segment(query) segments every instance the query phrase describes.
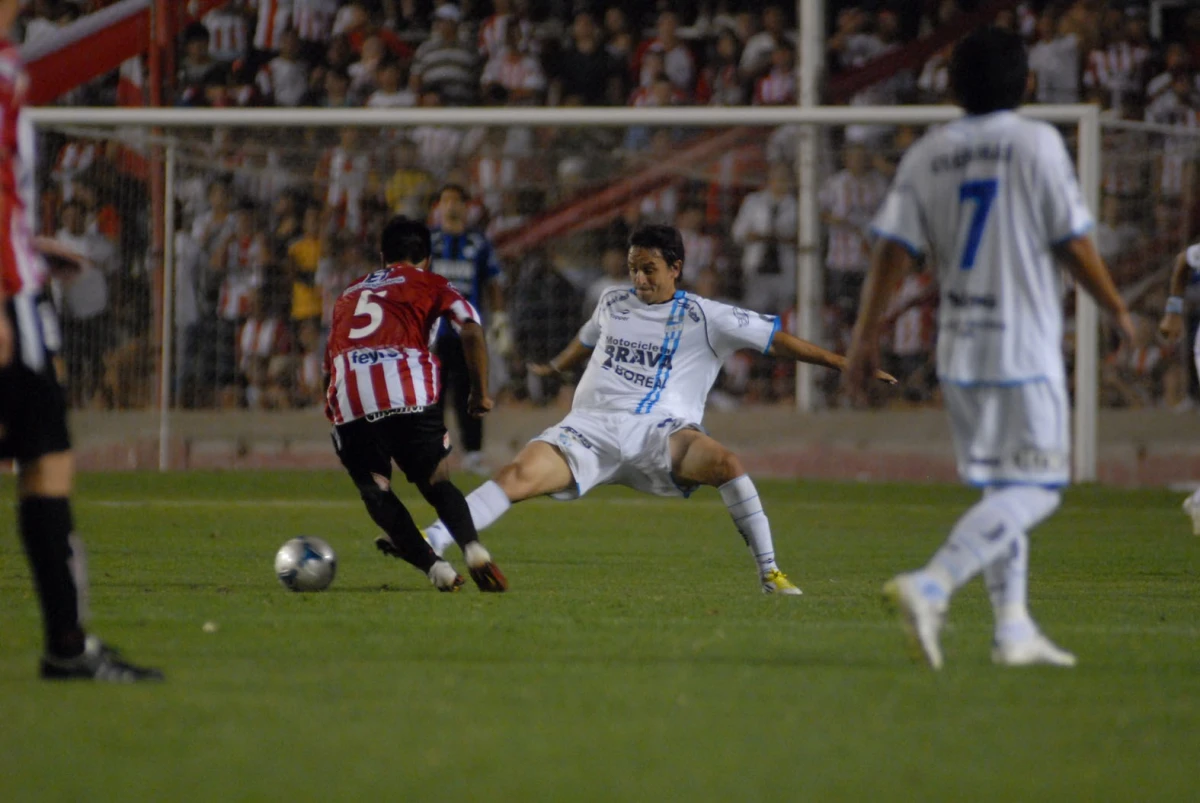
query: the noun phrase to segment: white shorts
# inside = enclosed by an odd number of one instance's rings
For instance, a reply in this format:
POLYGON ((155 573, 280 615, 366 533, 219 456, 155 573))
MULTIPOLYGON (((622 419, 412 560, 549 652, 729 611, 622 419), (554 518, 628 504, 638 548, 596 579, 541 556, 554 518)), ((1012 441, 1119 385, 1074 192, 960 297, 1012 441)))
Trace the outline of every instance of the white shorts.
POLYGON ((943 383, 943 395, 953 431, 959 475, 965 483, 977 486, 1021 484, 1061 487, 1069 482, 1070 426, 1068 397, 1063 380, 1041 379, 1015 385, 963 386, 943 383))
POLYGON ((533 440, 548 443, 558 448, 566 459, 577 487, 553 494, 555 499, 568 500, 580 498, 596 486, 608 484, 622 485, 659 496, 686 497, 695 489, 677 484, 672 474, 669 439, 673 433, 686 429, 701 429, 698 425, 676 418, 618 413, 572 412, 558 424, 547 429, 533 440))

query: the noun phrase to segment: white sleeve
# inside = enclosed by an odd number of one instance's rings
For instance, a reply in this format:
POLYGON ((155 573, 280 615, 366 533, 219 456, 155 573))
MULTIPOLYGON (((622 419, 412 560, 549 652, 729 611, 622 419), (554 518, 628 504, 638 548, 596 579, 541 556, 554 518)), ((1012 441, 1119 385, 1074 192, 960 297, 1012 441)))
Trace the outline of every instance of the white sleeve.
POLYGON ((1200 243, 1192 245, 1185 250, 1185 259, 1189 267, 1196 272, 1200 272, 1200 243))
POLYGON ((768 351, 781 325, 779 317, 764 314, 706 299, 699 299, 698 303, 703 311, 710 345, 719 358, 723 359, 738 350, 751 349, 764 353, 768 351))
POLYGON ((577 338, 584 347, 595 348, 599 341, 601 334, 601 320, 607 309, 607 305, 614 297, 614 293, 619 291, 610 291, 602 294, 591 316, 581 327, 577 334, 577 338))
POLYGON ((871 225, 871 231, 875 236, 899 243, 913 256, 918 256, 926 252, 928 248, 923 212, 917 186, 920 169, 917 164, 916 149, 910 149, 902 159, 898 167, 893 183, 871 225))
POLYGON ((1094 221, 1084 199, 1076 177, 1075 170, 1060 134, 1047 124, 1042 130, 1042 134, 1034 141, 1033 156, 1033 174, 1037 183, 1039 197, 1032 200, 1045 228, 1045 242, 1055 246, 1085 234, 1093 227, 1094 221))

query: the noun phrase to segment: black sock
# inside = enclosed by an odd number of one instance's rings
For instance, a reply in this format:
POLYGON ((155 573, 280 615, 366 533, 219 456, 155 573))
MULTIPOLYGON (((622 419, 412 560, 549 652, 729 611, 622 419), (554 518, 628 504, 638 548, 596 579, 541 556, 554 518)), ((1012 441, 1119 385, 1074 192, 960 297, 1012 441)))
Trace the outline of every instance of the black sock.
POLYGON ((68 498, 32 496, 20 499, 18 520, 21 538, 32 570, 42 610, 45 633, 46 653, 59 657, 72 657, 80 654, 84 647, 84 633, 80 623, 78 591, 71 567, 72 551, 68 540, 73 529, 73 522, 68 498))
POLYGON ((425 541, 407 509, 391 491, 384 491, 372 487, 362 492, 362 497, 369 513, 376 524, 388 535, 399 552, 401 558, 426 573, 440 559, 426 540, 425 541))
POLYGON ((420 485, 419 489, 425 498, 434 508, 442 522, 447 528, 461 548, 478 540, 478 533, 471 516, 469 506, 461 491, 451 482, 447 480, 430 485, 420 485))

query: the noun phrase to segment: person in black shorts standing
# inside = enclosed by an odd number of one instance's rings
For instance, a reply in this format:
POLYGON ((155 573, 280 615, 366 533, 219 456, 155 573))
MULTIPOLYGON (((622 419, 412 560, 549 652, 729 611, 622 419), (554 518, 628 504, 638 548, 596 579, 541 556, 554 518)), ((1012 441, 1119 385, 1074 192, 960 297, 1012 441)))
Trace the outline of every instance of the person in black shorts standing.
POLYGON ((439 402, 442 390, 441 366, 432 352, 439 327, 444 317, 460 337, 468 375, 467 412, 481 418, 493 405, 487 394, 487 348, 477 310, 446 279, 429 271, 431 235, 425 224, 400 216, 388 222, 381 236, 382 268, 353 281, 335 301, 325 359, 325 372, 329 379, 325 414, 334 425, 334 447, 375 523, 385 532, 375 542, 381 552, 404 560, 424 572, 439 591, 456 591, 464 579, 433 550, 390 487, 393 461, 440 515, 463 552, 470 575, 482 592, 503 592, 508 583, 479 540, 469 507, 460 490, 450 482, 446 457, 451 452, 439 402))
POLYGON ((5 180, 0 181, 0 459, 17 461, 18 527, 39 596, 45 632, 45 650, 40 667, 41 678, 129 682, 162 679, 161 672, 132 665, 83 629, 81 610, 86 608, 87 581, 81 541, 74 534, 70 498, 73 489, 74 463, 66 421, 66 401, 52 361, 59 344, 59 331, 52 306, 42 292, 47 272, 42 250, 62 269, 80 269, 79 257, 46 240, 33 239, 28 211, 33 203, 32 159, 24 150, 20 118, 29 82, 16 47, 6 36, 20 7, 18 0, 0 0, 0 169, 5 180))

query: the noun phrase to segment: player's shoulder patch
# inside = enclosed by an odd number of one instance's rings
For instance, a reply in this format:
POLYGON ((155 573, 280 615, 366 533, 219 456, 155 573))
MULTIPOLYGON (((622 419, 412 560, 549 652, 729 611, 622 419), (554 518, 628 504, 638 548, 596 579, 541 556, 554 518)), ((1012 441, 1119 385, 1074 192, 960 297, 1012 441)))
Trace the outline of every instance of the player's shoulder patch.
POLYGON ((633 294, 631 290, 627 288, 613 288, 601 295, 599 302, 599 308, 606 310, 614 305, 628 300, 633 294))

